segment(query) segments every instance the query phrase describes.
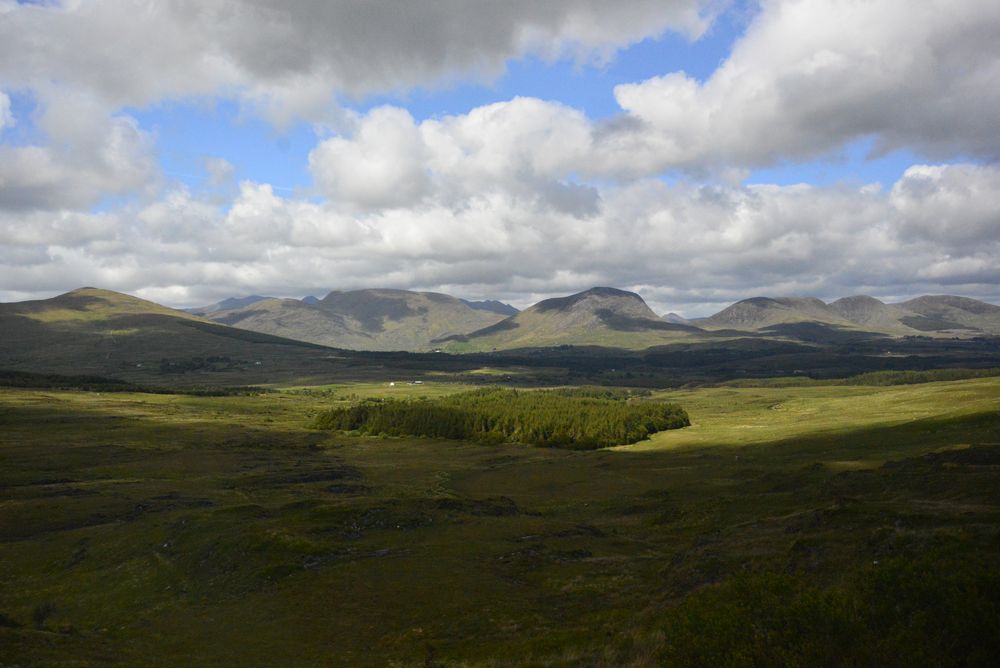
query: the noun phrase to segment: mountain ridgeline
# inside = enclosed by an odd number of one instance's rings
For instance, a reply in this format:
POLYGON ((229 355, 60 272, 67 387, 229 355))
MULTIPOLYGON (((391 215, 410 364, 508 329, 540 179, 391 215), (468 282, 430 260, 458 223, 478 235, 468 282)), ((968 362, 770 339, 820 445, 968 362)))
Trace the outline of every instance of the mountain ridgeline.
POLYGON ((949 296, 925 296, 896 304, 889 304, 868 296, 851 296, 827 303, 815 298, 792 297, 780 298, 757 297, 738 302, 710 317, 689 321, 694 325, 710 331, 735 330, 798 338, 823 332, 845 336, 871 334, 896 337, 901 336, 962 337, 982 335, 1000 336, 1000 307, 968 298, 949 296))
POLYGON ((239 367, 270 365, 282 358, 335 348, 343 350, 470 353, 506 350, 587 346, 636 350, 673 345, 728 345, 726 341, 785 341, 812 344, 835 344, 905 337, 949 339, 1000 336, 1000 306, 958 296, 925 296, 892 305, 868 296, 849 296, 829 303, 810 297, 756 297, 740 301, 707 318, 686 319, 673 313, 658 317, 637 293, 599 286, 573 295, 544 300, 522 311, 494 300, 472 302, 437 293, 381 289, 331 292, 322 298, 284 299, 255 296, 227 299, 211 306, 181 311, 115 292, 86 287, 48 300, 0 304, 0 321, 5 335, 0 343, 0 367, 29 370, 94 373, 153 363, 161 359, 240 358, 239 367))
POLYGON ((544 300, 521 312, 491 326, 463 335, 448 337, 435 341, 449 351, 460 352, 567 345, 588 345, 639 349, 699 337, 703 332, 695 327, 665 321, 656 315, 638 294, 609 287, 597 287, 569 296, 544 300))
POLYGON ((81 288, 50 299, 0 304, 0 369, 50 373, 85 374, 126 378, 141 377, 154 373, 163 378, 178 377, 189 372, 209 373, 218 382, 242 384, 260 382, 264 375, 272 375, 281 369, 294 370, 315 368, 317 359, 329 356, 331 350, 308 343, 225 326, 187 312, 171 309, 152 302, 116 292, 94 288, 81 288))
POLYGON ((258 300, 242 307, 206 313, 206 317, 226 325, 327 346, 357 350, 382 351, 424 351, 432 349, 432 340, 476 330, 496 323, 505 318, 504 304, 493 302, 470 303, 444 294, 383 289, 334 291, 319 300, 273 299, 258 300))

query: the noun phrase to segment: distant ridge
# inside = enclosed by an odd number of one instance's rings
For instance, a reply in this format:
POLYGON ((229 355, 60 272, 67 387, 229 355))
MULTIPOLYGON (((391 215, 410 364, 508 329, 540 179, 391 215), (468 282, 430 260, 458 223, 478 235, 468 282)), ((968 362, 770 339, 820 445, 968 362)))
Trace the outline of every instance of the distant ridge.
POLYGON ((244 297, 231 297, 210 305, 199 307, 184 309, 187 312, 199 315, 203 315, 219 311, 235 309, 241 308, 271 298, 258 295, 251 295, 244 297))
POLYGON ((695 327, 670 323, 660 319, 636 293, 608 287, 597 287, 572 295, 544 300, 496 324, 463 336, 453 336, 437 341, 449 350, 458 352, 565 345, 589 345, 628 348, 641 348, 662 344, 697 335, 700 331, 695 327))
POLYGON ((52 373, 91 374, 126 378, 133 377, 153 378, 159 384, 184 375, 189 385, 198 382, 195 378, 217 379, 238 377, 244 383, 259 377, 256 373, 264 369, 270 372, 288 366, 307 367, 318 356, 329 355, 332 351, 308 343, 230 328, 183 311, 172 309, 129 295, 90 287, 77 289, 50 299, 0 304, 0 368, 52 373))
POLYGON ((1000 306, 995 305, 960 296, 937 295, 920 297, 904 302, 899 305, 916 315, 903 320, 908 326, 921 331, 953 332, 957 330, 976 330, 994 334, 1000 334, 1000 306))
POLYGON ((506 316, 516 315, 520 310, 508 304, 495 300, 471 301, 463 299, 461 301, 473 309, 487 311, 506 316))
POLYGON ((211 313, 207 316, 218 322, 236 327, 329 346, 358 350, 405 351, 424 351, 433 349, 432 341, 438 338, 470 332, 500 321, 505 316, 488 309, 477 309, 456 298, 438 293, 385 289, 370 289, 350 291, 332 291, 322 299, 312 300, 272 299, 255 302, 245 307, 211 313))
POLYGON ((815 298, 785 297, 781 298, 755 297, 737 302, 712 316, 692 321, 695 325, 722 328, 730 328, 749 331, 757 330, 780 324, 806 321, 845 325, 850 323, 829 310, 825 303, 815 298))
POLYGON ((955 336, 1000 335, 1000 307, 969 298, 949 296, 925 296, 897 304, 887 304, 871 296, 857 295, 840 299, 827 304, 816 298, 802 297, 787 297, 779 298, 757 297, 740 301, 707 318, 692 320, 693 324, 710 329, 729 329, 766 332, 782 328, 788 332, 790 326, 805 323, 820 324, 847 331, 867 332, 889 336, 955 336))
POLYGON ((51 299, 0 304, 0 324, 3 332, 0 363, 16 369, 26 359, 45 346, 57 346, 35 361, 39 369, 53 368, 65 350, 86 352, 74 363, 74 373, 96 361, 95 355, 149 359, 150 354, 217 357, 224 350, 248 357, 259 356, 259 348, 243 349, 232 342, 285 346, 310 344, 352 350, 469 352, 565 346, 593 346, 640 349, 671 344, 741 339, 774 339, 812 343, 837 343, 902 336, 949 338, 1000 336, 1000 306, 961 296, 928 295, 894 304, 862 294, 826 302, 810 297, 755 297, 734 303, 710 317, 688 320, 671 313, 659 318, 636 293, 609 287, 597 287, 574 294, 544 300, 521 312, 497 301, 469 302, 439 293, 379 289, 331 292, 322 299, 273 299, 256 295, 225 300, 205 309, 242 303, 236 308, 208 311, 204 317, 112 291, 84 287, 51 299), (515 311, 505 318, 502 306, 515 311))

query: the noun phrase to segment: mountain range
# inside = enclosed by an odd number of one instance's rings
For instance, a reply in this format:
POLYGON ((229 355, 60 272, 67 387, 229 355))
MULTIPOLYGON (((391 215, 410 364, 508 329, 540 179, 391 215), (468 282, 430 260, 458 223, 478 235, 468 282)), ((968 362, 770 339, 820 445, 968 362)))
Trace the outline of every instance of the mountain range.
POLYGON ((71 369, 80 373, 124 373, 138 365, 167 363, 210 364, 245 373, 260 365, 290 365, 297 369, 315 366, 317 357, 341 354, 330 348, 377 351, 440 351, 457 353, 566 346, 595 346, 637 350, 673 344, 752 339, 826 343, 909 336, 942 338, 1000 336, 1000 306, 957 296, 925 296, 892 305, 864 295, 828 302, 806 297, 757 297, 740 301, 709 317, 687 320, 673 313, 659 318, 636 293, 602 286, 565 297, 544 300, 520 312, 497 301, 470 302, 437 293, 382 289, 331 292, 321 299, 279 299, 256 296, 229 299, 186 313, 127 295, 94 288, 82 288, 51 299, 0 304, 0 368, 71 369))
POLYGON ((565 297, 548 299, 488 327, 460 335, 445 337, 432 342, 451 352, 488 351, 488 350, 566 345, 589 345, 628 348, 644 348, 694 338, 705 333, 695 327, 669 322, 657 316, 637 294, 609 287, 599 287, 565 297))
POLYGON ((203 369, 213 371, 213 377, 231 382, 257 382, 281 369, 298 372, 314 368, 334 351, 314 344, 226 326, 186 312, 169 308, 125 294, 93 288, 81 288, 50 299, 0 304, 0 369, 84 375, 111 375, 124 378, 147 376, 151 367, 167 374, 203 369))
POLYGON ((709 331, 736 330, 794 336, 794 331, 805 324, 848 332, 901 336, 962 337, 980 335, 1000 335, 1000 307, 965 297, 947 296, 925 296, 896 304, 889 304, 868 296, 850 296, 828 303, 815 298, 803 297, 770 298, 756 297, 738 302, 709 317, 688 321, 693 325, 709 331))
POLYGON ((292 299, 259 299, 242 306, 204 312, 205 317, 222 324, 327 346, 360 350, 386 351, 393 350, 427 350, 433 340, 466 333, 497 323, 507 317, 496 309, 505 306, 497 302, 469 302, 439 293, 381 289, 334 291, 313 303, 292 299))

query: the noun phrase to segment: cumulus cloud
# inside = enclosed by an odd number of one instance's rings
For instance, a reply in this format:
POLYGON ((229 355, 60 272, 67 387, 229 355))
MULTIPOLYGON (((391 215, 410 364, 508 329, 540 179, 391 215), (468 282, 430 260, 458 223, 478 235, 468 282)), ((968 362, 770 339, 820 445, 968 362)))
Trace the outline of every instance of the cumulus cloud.
POLYGON ((277 0, 140 1, 92 0, 40 5, 5 4, 0 29, 0 84, 32 88, 41 82, 58 81, 90 91, 117 106, 142 106, 163 99, 227 92, 242 96, 279 122, 297 116, 325 118, 336 93, 354 96, 431 84, 457 76, 491 77, 501 72, 507 59, 533 53, 547 57, 571 56, 583 60, 605 59, 624 45, 674 29, 695 38, 711 23, 709 0, 634 0, 617 4, 596 0, 514 0, 506 2, 451 0, 430 3, 357 0, 281 2, 277 0))
POLYGON ((72 106, 57 105, 51 108, 60 113, 43 115, 41 125, 49 130, 51 141, 46 145, 0 145, 0 210, 59 209, 69 208, 84 209, 109 196, 132 192, 146 185, 157 173, 151 138, 128 116, 103 117, 99 115, 72 116, 72 106))
POLYGON ((917 165, 908 169, 903 176, 893 187, 890 196, 893 207, 900 212, 906 223, 900 233, 912 238, 918 238, 967 251, 996 244, 1000 238, 1000 210, 996 196, 1000 189, 1000 174, 996 168, 973 165, 959 165, 939 166, 917 165))
POLYGON ((427 188, 427 175, 424 168, 425 146, 413 119, 407 111, 398 108, 384 107, 373 111, 364 118, 352 140, 336 137, 324 141, 310 153, 309 162, 315 180, 329 199, 355 204, 360 207, 381 208, 414 204, 420 200, 427 188))
POLYGON ((590 150, 590 126, 581 112, 556 103, 529 98, 518 98, 477 108, 467 114, 427 120, 417 125, 406 110, 382 106, 359 119, 354 134, 348 137, 332 137, 321 142, 309 155, 310 169, 320 190, 333 203, 360 210, 407 207, 430 203, 453 207, 495 193, 527 200, 541 200, 556 209, 579 213, 595 209, 597 193, 593 188, 565 181, 568 174, 585 162, 590 150))
POLYGON ((11 109, 11 102, 9 96, 0 91, 0 133, 6 128, 11 127, 16 123, 11 109))
POLYGON ((596 124, 579 111, 553 102, 521 98, 473 109, 467 114, 428 120, 416 126, 406 111, 381 109, 359 120, 360 128, 323 142, 311 155, 310 165, 319 186, 329 197, 365 208, 414 204, 427 198, 430 186, 440 196, 460 197, 496 187, 585 209, 590 192, 573 188, 573 177, 629 181, 676 170, 733 184, 746 177, 748 168, 833 156, 853 141, 872 140, 875 154, 903 148, 935 158, 973 157, 993 162, 1000 154, 1000 6, 987 8, 977 0, 930 0, 917 6, 902 0, 768 0, 720 67, 704 82, 679 71, 614 88, 621 114, 596 124), (362 192, 363 188, 385 190, 379 194, 362 192))
POLYGON ((96 284, 151 296, 164 295, 183 305, 249 292, 299 296, 328 289, 382 286, 447 290, 462 296, 503 298, 524 305, 540 298, 603 284, 637 289, 658 308, 698 314, 711 306, 756 294, 810 294, 833 297, 862 292, 883 296, 955 291, 996 300, 999 275, 995 258, 1000 256, 1000 168, 964 164, 915 166, 889 188, 833 186, 717 186, 647 180, 600 189, 598 210, 582 216, 496 190, 454 207, 432 200, 412 209, 392 208, 355 214, 333 204, 276 195, 268 185, 246 182, 227 212, 182 189, 155 203, 106 214, 31 214, 29 227, 13 213, 0 217, 1 262, 7 295, 56 288, 61 270, 96 284), (973 236, 938 234, 929 219, 976 222, 973 236))
POLYGON ((205 159, 204 163, 208 178, 210 184, 214 186, 222 186, 232 181, 235 174, 235 167, 232 163, 225 159, 220 157, 210 157, 205 159))
MULTIPOLYGON (((706 29, 715 3, 689 0, 610 3, 597 0, 408 3, 235 0, 148 3, 101 0, 29 7, 0 0, 0 88, 30 90, 39 104, 33 119, 46 144, 0 144, 0 266, 7 298, 91 283, 190 305, 246 292, 294 295, 377 285, 447 290, 464 296, 502 298, 522 304, 601 283, 639 290, 660 309, 706 308, 755 293, 833 296, 861 292, 885 296, 948 291, 999 299, 1000 116, 1000 8, 977 0, 766 0, 728 57, 705 81, 677 71, 614 89, 622 113, 600 123, 559 102, 521 97, 419 122, 405 109, 384 105, 361 115, 338 107, 333 100, 498 73, 509 58, 529 54, 600 61, 630 42, 674 28, 694 37, 706 29), (328 124, 307 161, 318 198, 286 197, 264 182, 233 183, 234 167, 220 158, 205 162, 213 193, 174 188, 96 214, 92 207, 108 195, 125 195, 157 183, 154 138, 120 109, 193 96, 229 97, 280 126, 298 117, 328 124), (939 164, 915 165, 890 186, 740 186, 750 167, 828 156, 861 138, 872 139, 876 152, 908 148, 939 164)), ((9 98, 0 92, 0 129, 12 123, 9 98)))
MULTIPOLYGON (((121 112, 123 107, 143 107, 163 100, 224 97, 240 100, 244 108, 282 126, 301 118, 339 128, 353 124, 351 116, 335 100, 446 83, 457 77, 488 78, 500 73, 509 59, 531 54, 547 57, 571 57, 584 61, 608 59, 619 47, 672 29, 697 38, 709 25, 715 3, 708 0, 636 0, 622 4, 589 0, 517 1, 504 3, 453 1, 422 3, 231 0, 145 2, 108 0, 58 3, 0 3, 0 88, 26 91, 37 101, 41 143, 28 146, 0 146, 0 208, 87 208, 102 198, 138 190, 156 177, 150 137, 121 112)), ((337 139, 317 149, 317 180, 327 191, 363 206, 384 206, 418 197, 426 187, 422 174, 399 160, 415 144, 406 142, 404 125, 376 114, 367 119, 352 145, 337 145, 337 139), (397 136, 378 137, 379 131, 399 128, 397 136)), ((8 95, 0 93, 0 131, 13 123, 8 95)))
POLYGON ((616 86, 615 95, 625 114, 603 131, 604 164, 624 173, 643 174, 674 168, 700 170, 738 165, 757 166, 830 155, 852 140, 875 137, 877 153, 907 148, 935 159, 963 155, 995 160, 1000 156, 1000 111, 1000 5, 972 0, 929 0, 917 3, 900 0, 764 0, 761 11, 725 61, 705 82, 678 71, 641 82, 616 86))

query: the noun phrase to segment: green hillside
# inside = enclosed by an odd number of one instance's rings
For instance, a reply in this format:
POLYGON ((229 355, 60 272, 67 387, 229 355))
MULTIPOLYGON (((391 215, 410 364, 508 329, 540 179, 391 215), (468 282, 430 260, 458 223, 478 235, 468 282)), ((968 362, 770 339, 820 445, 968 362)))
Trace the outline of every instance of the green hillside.
POLYGON ((426 351, 434 348, 433 340, 448 336, 464 334, 496 323, 506 316, 491 310, 476 307, 444 294, 398 290, 335 291, 313 304, 291 299, 273 299, 258 301, 241 308, 218 311, 206 314, 212 320, 240 328, 328 346, 357 350, 388 351, 426 351))
POLYGON ((727 329, 758 332, 795 338, 803 325, 824 328, 831 332, 841 332, 846 335, 868 333, 894 337, 907 336, 950 337, 957 336, 1000 335, 1000 307, 964 297, 942 296, 926 296, 897 304, 887 304, 869 296, 859 295, 839 299, 828 304, 816 298, 796 297, 769 298, 757 297, 740 301, 707 318, 693 320, 692 324, 712 330, 727 329))
POLYGON ((83 288, 46 300, 0 304, 0 369, 21 370, 45 373, 110 376, 169 384, 182 378, 187 383, 248 384, 314 367, 320 358, 330 355, 332 351, 310 344, 224 326, 187 313, 124 294, 92 288, 83 288))
POLYGON ((627 349, 640 349, 682 341, 696 341, 709 336, 695 327, 667 322, 658 317, 637 294, 612 288, 598 287, 566 297, 544 300, 527 309, 494 325, 463 336, 453 336, 438 341, 444 349, 453 352, 469 352, 567 345, 600 346, 627 349))

